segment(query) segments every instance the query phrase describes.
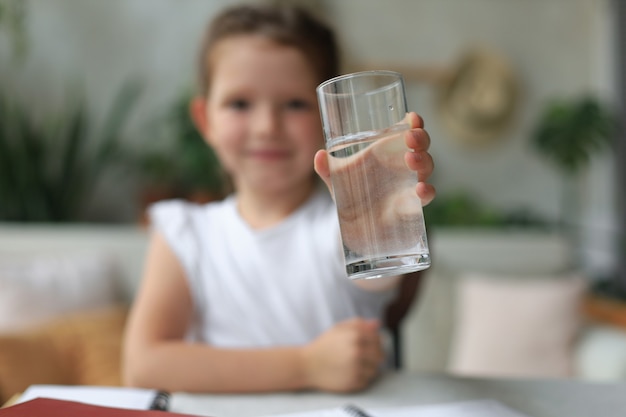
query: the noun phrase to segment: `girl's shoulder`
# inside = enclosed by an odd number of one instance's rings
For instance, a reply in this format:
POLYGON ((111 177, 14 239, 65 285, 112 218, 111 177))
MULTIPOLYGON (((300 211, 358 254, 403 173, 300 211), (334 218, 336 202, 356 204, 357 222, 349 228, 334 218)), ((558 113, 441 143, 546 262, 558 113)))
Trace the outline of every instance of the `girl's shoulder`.
POLYGON ((152 224, 160 225, 165 223, 170 224, 196 224, 205 220, 210 217, 219 217, 233 210, 234 203, 229 196, 223 200, 215 201, 204 203, 198 203, 180 199, 174 199, 158 201, 149 206, 148 211, 149 218, 152 224))
POLYGON ((200 203, 182 199, 170 199, 162 200, 152 203, 148 208, 148 212, 151 213, 155 211, 170 211, 174 213, 180 213, 195 212, 208 209, 212 207, 222 205, 229 198, 222 200, 217 200, 205 203, 200 203))

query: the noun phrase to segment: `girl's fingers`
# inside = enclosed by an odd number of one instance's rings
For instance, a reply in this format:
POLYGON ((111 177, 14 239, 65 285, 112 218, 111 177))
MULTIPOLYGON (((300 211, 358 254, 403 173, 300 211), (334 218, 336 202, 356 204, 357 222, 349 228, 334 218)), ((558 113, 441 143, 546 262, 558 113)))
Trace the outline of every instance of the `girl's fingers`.
POLYGON ((427 131, 421 128, 416 128, 411 130, 405 134, 405 143, 407 147, 416 151, 427 151, 430 146, 430 137, 427 131))
POLYGON ((418 152, 405 152, 405 162, 409 169, 417 172, 419 182, 425 182, 428 180, 434 169, 434 162, 431 155, 425 151, 418 152))
POLYGON ((420 116, 413 112, 407 114, 407 119, 412 129, 405 135, 405 145, 412 150, 405 154, 405 162, 410 169, 417 172, 419 182, 416 187, 416 192, 423 206, 427 205, 436 197, 436 191, 434 187, 427 182, 433 171, 434 167, 434 162, 432 157, 428 152, 431 142, 429 134, 424 128, 424 121, 420 116))
POLYGON ((418 128, 424 128, 424 122, 422 118, 417 113, 413 112, 408 112, 410 113, 407 113, 406 119, 411 129, 418 128))
POLYGON ((314 168, 316 172, 326 185, 331 193, 332 195, 332 187, 330 179, 330 172, 328 162, 328 156, 326 150, 319 150, 314 157, 314 168))
POLYGON ((420 152, 416 153, 412 152, 406 152, 405 157, 405 161, 411 169, 417 172, 418 179, 419 181, 416 187, 416 192, 421 201, 422 206, 426 206, 435 198, 436 192, 435 187, 426 182, 432 173, 434 168, 434 163, 431 156, 426 152, 420 152))
POLYGON ((422 206, 426 206, 434 199, 436 195, 436 191, 434 187, 430 184, 423 182, 419 182, 416 187, 417 194, 421 201, 422 206))

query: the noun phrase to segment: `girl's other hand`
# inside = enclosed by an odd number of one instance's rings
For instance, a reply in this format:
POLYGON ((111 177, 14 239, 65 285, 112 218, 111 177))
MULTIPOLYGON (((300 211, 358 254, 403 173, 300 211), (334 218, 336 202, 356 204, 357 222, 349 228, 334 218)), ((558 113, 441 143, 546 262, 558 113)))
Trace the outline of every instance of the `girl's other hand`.
POLYGON ((379 332, 379 322, 375 320, 367 320, 360 318, 354 318, 339 323, 321 335, 308 345, 303 348, 304 368, 305 378, 311 388, 334 392, 351 392, 361 390, 368 386, 377 375, 384 358, 382 342, 379 332))

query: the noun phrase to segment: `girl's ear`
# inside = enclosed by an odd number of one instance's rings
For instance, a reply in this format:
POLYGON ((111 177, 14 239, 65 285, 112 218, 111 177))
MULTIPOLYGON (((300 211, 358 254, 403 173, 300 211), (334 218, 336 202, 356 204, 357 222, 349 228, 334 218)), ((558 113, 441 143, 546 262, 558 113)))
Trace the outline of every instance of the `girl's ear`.
POLYGON ((199 96, 194 97, 190 103, 189 108, 190 115, 196 128, 203 138, 208 143, 207 135, 209 124, 207 113, 207 108, 206 98, 199 96))

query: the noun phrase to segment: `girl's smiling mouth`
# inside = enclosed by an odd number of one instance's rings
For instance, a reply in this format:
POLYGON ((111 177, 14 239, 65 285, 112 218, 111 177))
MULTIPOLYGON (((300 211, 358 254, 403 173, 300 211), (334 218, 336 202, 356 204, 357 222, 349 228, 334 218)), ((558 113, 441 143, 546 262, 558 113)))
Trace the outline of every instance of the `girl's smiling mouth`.
POLYGON ((259 149, 257 150, 251 150, 246 152, 247 156, 254 159, 271 161, 272 160, 278 160, 285 159, 291 156, 291 152, 287 150, 277 149, 259 149))

